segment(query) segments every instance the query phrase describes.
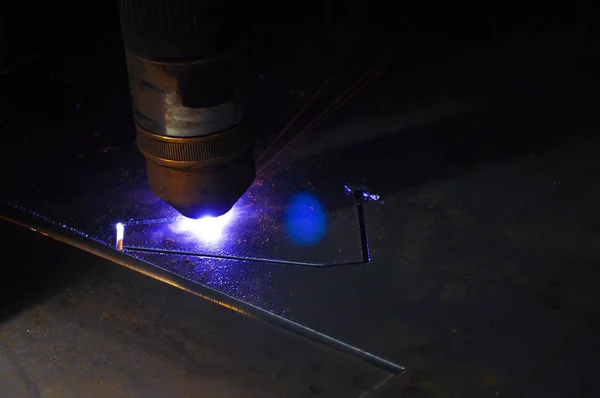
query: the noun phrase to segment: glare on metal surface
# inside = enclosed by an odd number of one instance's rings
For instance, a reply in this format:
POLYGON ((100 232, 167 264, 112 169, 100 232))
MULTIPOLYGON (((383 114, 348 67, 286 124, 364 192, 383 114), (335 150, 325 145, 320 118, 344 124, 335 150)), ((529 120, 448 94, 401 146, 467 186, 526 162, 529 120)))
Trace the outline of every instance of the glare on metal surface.
POLYGON ((187 218, 182 216, 170 226, 171 230, 176 233, 190 233, 202 241, 208 243, 214 243, 218 241, 223 237, 223 233, 235 218, 237 211, 234 206, 230 211, 223 215, 218 217, 213 217, 209 216, 198 219, 187 218))

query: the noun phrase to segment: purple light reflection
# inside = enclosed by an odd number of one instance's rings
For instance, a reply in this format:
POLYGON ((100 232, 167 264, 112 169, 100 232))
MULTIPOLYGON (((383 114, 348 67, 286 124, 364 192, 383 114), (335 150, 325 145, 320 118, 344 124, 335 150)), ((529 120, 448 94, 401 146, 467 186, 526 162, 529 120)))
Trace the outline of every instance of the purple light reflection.
MULTIPOLYGON (((275 263, 287 262, 291 264, 316 266, 360 262, 362 257, 360 235, 360 229, 355 219, 356 205, 353 197, 347 197, 339 191, 338 198, 344 211, 328 221, 326 234, 319 237, 318 244, 300 244, 292 239, 291 233, 307 232, 305 223, 301 222, 303 214, 290 213, 290 209, 308 211, 315 221, 311 206, 293 206, 298 193, 295 189, 273 192, 273 187, 256 184, 235 205, 231 211, 218 218, 204 218, 196 220, 183 217, 165 203, 162 209, 152 211, 154 218, 131 220, 125 224, 124 249, 128 251, 136 250, 163 251, 169 255, 180 254, 186 256, 222 256, 245 261, 255 259, 262 262, 271 260, 275 263), (290 217, 294 215, 296 229, 290 232, 289 225, 290 217)), ((322 197, 330 191, 310 192, 317 197, 322 197)), ((328 209, 321 209, 326 214, 328 209)))
POLYGON ((179 234, 184 233, 195 236, 197 238, 201 241, 207 243, 216 243, 222 239, 226 230, 237 217, 239 212, 234 206, 230 211, 223 215, 218 217, 211 217, 209 216, 198 219, 192 219, 181 216, 173 223, 169 225, 170 230, 179 234))

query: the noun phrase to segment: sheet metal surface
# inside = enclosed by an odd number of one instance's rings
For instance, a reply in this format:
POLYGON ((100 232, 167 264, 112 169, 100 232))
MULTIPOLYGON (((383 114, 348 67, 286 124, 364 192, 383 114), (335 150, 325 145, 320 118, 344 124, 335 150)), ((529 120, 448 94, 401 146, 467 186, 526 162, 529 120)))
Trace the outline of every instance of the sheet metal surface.
MULTIPOLYGON (((255 256, 315 262, 342 262, 357 258, 360 252, 354 204, 342 191, 347 182, 370 186, 382 199, 365 204, 371 259, 370 263, 323 268, 179 255, 133 252, 128 254, 380 356, 426 375, 414 381, 421 389, 470 396, 526 395, 549 350, 589 327, 590 310, 577 307, 593 289, 572 287, 573 281, 559 276, 567 266, 596 277, 592 267, 600 258, 597 233, 593 232, 600 221, 598 175, 597 103, 592 95, 598 82, 587 68, 585 55, 569 58, 570 69, 558 78, 542 56, 517 67, 532 41, 510 42, 503 53, 451 58, 443 80, 429 74, 417 83, 406 77, 407 64, 398 63, 364 92, 345 113, 337 114, 287 148, 282 156, 268 164, 245 200, 258 214, 275 214, 295 192, 315 192, 327 214, 327 233, 318 244, 300 249, 290 240, 279 217, 272 217, 264 230, 247 230, 248 244, 227 247, 214 253, 243 253, 245 258, 255 256), (491 82, 485 73, 497 73, 500 77, 491 82)), ((7 182, 0 193, 4 199, 84 233, 108 246, 114 246, 114 224, 120 221, 167 218, 175 215, 145 188, 142 159, 124 137, 132 137, 126 97, 93 111, 96 131, 109 130, 114 140, 123 140, 117 153, 99 145, 97 155, 79 157, 76 150, 57 160, 56 152, 47 151, 47 161, 30 162, 31 170, 7 182), (73 167, 52 169, 65 161, 73 167)), ((257 79, 258 88, 270 93, 268 77, 257 79)), ((56 132, 81 134, 81 126, 65 130, 57 125, 56 132)), ((267 115, 276 95, 257 114, 267 115)), ((554 55, 553 48, 537 49, 554 55)), ((95 131, 85 138, 93 143, 95 131)), ((561 388, 575 388, 566 381, 561 388)), ((82 116, 81 123, 92 123, 82 116)))
POLYGON ((0 386, 3 396, 14 398, 47 397, 207 397, 296 397, 321 396, 345 398, 366 394, 388 377, 388 373, 284 331, 233 312, 158 281, 1 220, 0 232, 13 237, 12 241, 2 240, 0 246, 7 269, 2 283, 0 313, 0 386), (32 274, 39 278, 32 281, 32 274))

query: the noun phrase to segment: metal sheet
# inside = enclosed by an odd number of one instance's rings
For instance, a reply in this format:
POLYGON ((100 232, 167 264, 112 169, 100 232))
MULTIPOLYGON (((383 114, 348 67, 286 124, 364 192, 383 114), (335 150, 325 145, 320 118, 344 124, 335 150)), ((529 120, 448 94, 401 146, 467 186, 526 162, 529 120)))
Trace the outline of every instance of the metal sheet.
POLYGON ((0 386, 5 397, 22 398, 38 396, 84 397, 267 397, 323 395, 329 397, 354 397, 370 392, 374 386, 389 378, 387 372, 268 325, 235 313, 165 284, 24 229, 0 221, 0 233, 14 237, 11 241, 2 240, 0 247, 7 269, 2 284, 0 311, 0 386), (37 275, 43 282, 31 282, 31 275, 37 275), (49 268, 50 263, 61 270, 49 268))
MULTIPOLYGON (((306 256, 309 262, 344 261, 360 256, 354 204, 342 191, 347 182, 371 187, 382 199, 364 204, 370 244, 371 263, 321 268, 228 259, 222 260, 129 251, 118 255, 134 255, 185 279, 187 285, 211 289, 343 342, 422 374, 412 381, 430 393, 463 396, 525 395, 529 381, 543 368, 549 352, 577 334, 598 312, 581 305, 597 294, 588 280, 597 280, 593 265, 599 262, 597 227, 600 222, 597 155, 600 145, 596 136, 598 105, 594 99, 598 84, 578 53, 563 57, 575 65, 559 77, 546 65, 545 50, 557 54, 570 46, 540 50, 535 39, 510 41, 498 53, 444 60, 446 76, 439 78, 440 57, 418 61, 410 56, 364 90, 360 98, 289 145, 285 142, 262 161, 257 186, 266 189, 260 199, 281 204, 300 191, 317 191, 328 218, 341 223, 322 240, 328 244, 301 250, 283 234, 274 237, 286 249, 278 254, 306 256), (521 54, 534 47, 540 56, 520 70, 521 54), (580 278, 563 278, 565 269, 582 269, 580 278), (348 258, 340 255, 339 248, 352 253, 348 258), (430 68, 416 69, 421 61, 430 68), (577 286, 586 286, 584 295, 577 286)), ((40 141, 73 157, 68 162, 49 150, 42 159, 26 158, 25 173, 8 178, 0 196, 102 241, 105 247, 114 247, 114 223, 171 217, 175 215, 146 191, 140 157, 124 143, 119 153, 100 153, 87 160, 77 159, 76 140, 70 152, 54 140, 40 141)), ((117 142, 128 136, 127 100, 115 105, 115 101, 75 120, 104 128, 117 142)), ((282 126, 269 118, 286 89, 278 91, 268 78, 257 82, 265 96, 260 115, 265 124, 262 144, 274 137, 266 133, 282 126)), ((57 134, 81 135, 82 126, 65 128, 30 115, 27 129, 54 128, 57 134)), ((10 152, 23 148, 16 133, 9 136, 10 152)), ((256 247, 261 257, 272 258, 274 246, 256 247)), ((15 132, 24 125, 7 123, 4 127, 15 132)), ((94 149, 92 133, 86 146, 94 149)), ((279 216, 273 224, 283 228, 279 216)))

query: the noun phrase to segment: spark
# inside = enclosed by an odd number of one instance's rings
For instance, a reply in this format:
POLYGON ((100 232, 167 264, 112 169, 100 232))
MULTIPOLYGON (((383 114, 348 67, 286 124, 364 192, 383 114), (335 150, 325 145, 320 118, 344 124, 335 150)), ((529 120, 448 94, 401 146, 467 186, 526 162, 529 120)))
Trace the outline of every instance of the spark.
POLYGON ((350 184, 346 184, 345 186, 344 184, 344 190, 347 195, 353 194, 356 191, 360 192, 364 201, 379 201, 380 199, 380 195, 376 193, 369 192, 368 188, 363 186, 359 188, 354 187, 350 184))
POLYGON ((116 245, 118 250, 123 250, 124 230, 124 225, 121 223, 117 223, 116 228, 116 245))

